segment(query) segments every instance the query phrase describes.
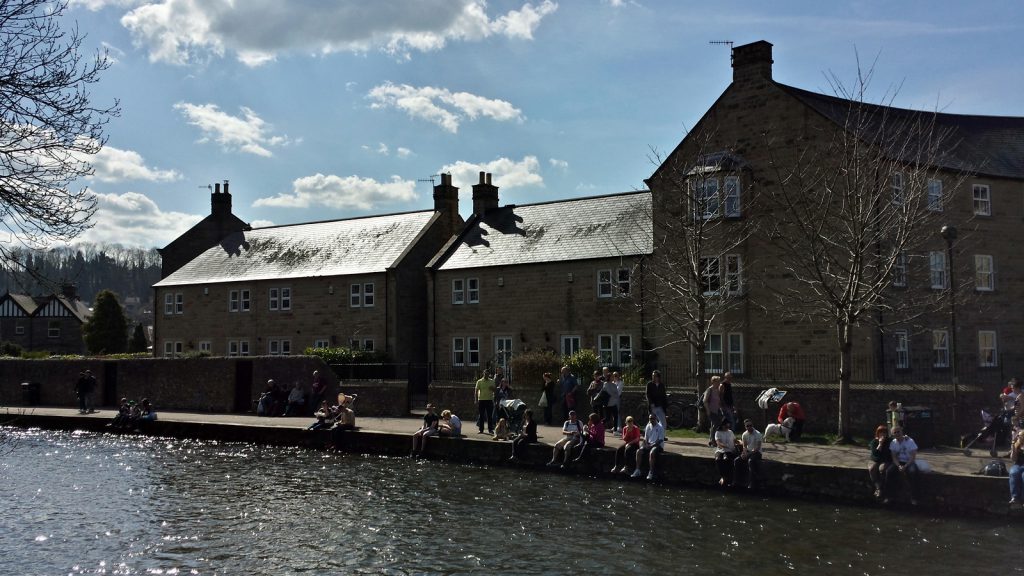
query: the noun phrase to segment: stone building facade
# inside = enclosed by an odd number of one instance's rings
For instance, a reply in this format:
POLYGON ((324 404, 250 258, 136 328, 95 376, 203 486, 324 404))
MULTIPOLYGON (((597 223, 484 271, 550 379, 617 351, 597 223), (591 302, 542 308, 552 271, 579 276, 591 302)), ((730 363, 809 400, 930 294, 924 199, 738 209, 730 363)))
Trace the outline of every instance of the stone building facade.
POLYGON ((79 300, 75 287, 66 284, 62 289, 62 293, 43 296, 31 296, 23 294, 7 293, 0 297, 0 340, 13 343, 28 351, 47 351, 53 354, 82 354, 86 352, 81 326, 91 317, 91 312, 87 305, 79 300))

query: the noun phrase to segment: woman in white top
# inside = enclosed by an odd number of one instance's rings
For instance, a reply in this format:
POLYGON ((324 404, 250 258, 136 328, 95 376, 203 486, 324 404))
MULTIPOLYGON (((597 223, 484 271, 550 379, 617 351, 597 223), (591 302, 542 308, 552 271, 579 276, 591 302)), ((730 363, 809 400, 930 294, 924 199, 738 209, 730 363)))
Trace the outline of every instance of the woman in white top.
POLYGON ((737 455, 736 448, 736 437, 727 420, 721 420, 717 429, 714 434, 714 440, 716 447, 715 454, 716 466, 720 475, 719 485, 725 487, 732 485, 727 478, 732 477, 733 463, 737 455))
POLYGON ((619 413, 620 388, 616 385, 616 377, 617 373, 612 373, 604 382, 602 389, 609 396, 604 411, 604 421, 606 427, 612 427, 617 435, 619 431, 618 423, 619 413))

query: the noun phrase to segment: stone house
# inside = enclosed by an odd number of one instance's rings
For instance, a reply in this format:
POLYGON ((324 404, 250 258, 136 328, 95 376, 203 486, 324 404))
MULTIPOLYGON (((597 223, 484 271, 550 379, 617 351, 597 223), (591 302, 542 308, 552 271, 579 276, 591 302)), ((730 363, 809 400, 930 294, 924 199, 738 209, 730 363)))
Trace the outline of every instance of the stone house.
MULTIPOLYGON (((1014 350, 1024 337, 1020 299, 1024 291, 1024 254, 1013 239, 1024 216, 1024 118, 992 117, 914 111, 875 105, 870 111, 889 121, 931 123, 947 135, 945 148, 924 168, 905 161, 905 174, 899 166, 881 186, 891 191, 893 204, 898 204, 906 186, 916 185, 927 202, 927 225, 918 228, 920 250, 900 256, 887 297, 891 303, 927 302, 931 305, 873 317, 855 327, 856 350, 862 355, 854 367, 854 378, 863 382, 949 382, 953 364, 963 379, 994 384, 1024 370, 1024 357, 1014 350), (940 233, 941 224, 953 224, 961 230, 951 249, 940 233), (928 169, 928 178, 911 183, 909 174, 928 169)), ((726 254, 708 253, 707 283, 716 287, 728 283, 727 273, 743 274, 739 305, 715 320, 714 341, 704 360, 711 366, 741 372, 753 380, 774 375, 763 359, 836 354, 836 326, 796 320, 773 308, 773 295, 794 287, 793 273, 778 266, 778 245, 769 240, 773 212, 757 202, 782 186, 781 180, 837 133, 846 130, 853 101, 784 85, 772 79, 772 44, 762 41, 733 49, 733 82, 646 182, 652 194, 655 218, 672 217, 659 208, 680 192, 675 182, 689 180, 694 196, 707 202, 700 217, 719 220, 726 236, 754 223, 758 231, 745 236, 726 254), (737 265, 727 268, 725 256, 733 257, 737 265)), ((677 345, 666 352, 674 364, 693 366, 693 351, 677 345)))
POLYGON ((56 354, 82 354, 86 353, 82 332, 82 325, 91 317, 91 309, 79 299, 74 286, 64 284, 61 294, 54 294, 43 296, 33 296, 22 294, 6 293, 0 297, 0 340, 15 343, 25 350, 36 351, 44 350, 56 354))
POLYGON ((345 346, 383 352, 394 361, 413 362, 426 360, 426 283, 423 267, 463 224, 458 212, 458 189, 451 185, 450 174, 435 189, 433 210, 252 229, 230 214, 230 195, 214 190, 212 216, 161 251, 170 262, 184 262, 155 285, 155 356, 171 357, 193 352, 207 352, 215 356, 296 355, 306 348, 345 346), (216 239, 221 230, 229 233, 216 239))
POLYGON ((436 380, 466 380, 484 367, 506 366, 511 355, 528 350, 552 350, 566 355, 587 347, 597 351, 608 365, 628 366, 642 357, 645 344, 643 313, 633 276, 638 256, 650 251, 650 228, 642 222, 650 207, 650 194, 639 192, 520 205, 498 206, 498 187, 492 184, 490 174, 481 173, 479 183, 473 186, 474 213, 458 236, 428 264, 430 327, 428 339, 429 357, 436 367, 436 380))

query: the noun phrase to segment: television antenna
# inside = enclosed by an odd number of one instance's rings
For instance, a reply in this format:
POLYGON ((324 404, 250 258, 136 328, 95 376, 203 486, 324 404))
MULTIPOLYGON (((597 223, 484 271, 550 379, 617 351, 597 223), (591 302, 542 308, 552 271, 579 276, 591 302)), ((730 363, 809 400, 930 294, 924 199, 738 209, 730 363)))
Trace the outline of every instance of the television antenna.
POLYGON ((734 42, 732 41, 709 41, 709 45, 725 45, 729 47, 730 51, 730 58, 732 62, 732 53, 734 42))
POLYGON ((435 178, 437 178, 441 175, 437 174, 432 174, 425 178, 418 179, 417 182, 425 182, 429 181, 433 187, 435 184, 435 178))

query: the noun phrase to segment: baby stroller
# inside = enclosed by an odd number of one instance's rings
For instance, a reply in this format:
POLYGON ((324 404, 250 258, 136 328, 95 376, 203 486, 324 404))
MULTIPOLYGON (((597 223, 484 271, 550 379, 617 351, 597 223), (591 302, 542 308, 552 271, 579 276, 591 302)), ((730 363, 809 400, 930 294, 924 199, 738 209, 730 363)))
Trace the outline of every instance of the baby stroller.
POLYGON ((963 450, 964 455, 970 456, 971 452, 970 448, 977 443, 991 436, 992 440, 990 451, 990 456, 997 457, 998 446, 1008 439, 1009 439, 1012 431, 1012 424, 1013 410, 1003 410, 999 415, 994 417, 985 410, 981 410, 983 425, 981 430, 964 443, 963 450))
POLYGON ((515 434, 521 434, 523 425, 524 414, 527 409, 527 405, 522 400, 516 399, 505 399, 498 402, 498 418, 505 418, 508 425, 509 432, 515 434))

